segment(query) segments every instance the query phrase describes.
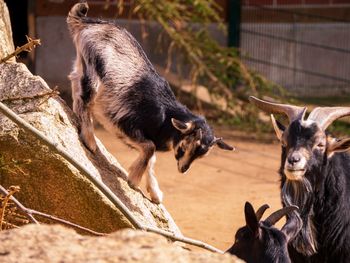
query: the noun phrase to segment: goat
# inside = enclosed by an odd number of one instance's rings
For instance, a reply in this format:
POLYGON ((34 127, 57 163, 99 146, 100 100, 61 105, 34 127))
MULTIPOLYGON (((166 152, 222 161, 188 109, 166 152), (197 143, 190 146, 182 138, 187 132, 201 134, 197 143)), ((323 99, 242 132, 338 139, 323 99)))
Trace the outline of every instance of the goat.
MULTIPOLYGON (((291 244, 290 248, 295 256, 294 262, 350 262, 350 154, 346 152, 350 149, 350 138, 340 139, 333 138, 326 131, 327 127, 336 119, 350 115, 350 107, 316 107, 305 120, 306 108, 292 105, 273 103, 250 97, 251 102, 264 111, 270 113, 278 113, 286 115, 289 120, 289 124, 286 128, 271 115, 272 122, 277 136, 282 145, 281 164, 279 171, 281 179, 281 194, 283 206, 296 205, 300 208, 300 216, 303 222, 303 228, 291 244)), ((292 217, 299 216, 293 213, 292 217)))
POLYGON ((232 247, 225 252, 235 255, 249 263, 291 263, 288 251, 288 244, 299 232, 302 226, 302 221, 299 217, 290 218, 280 230, 273 226, 284 216, 293 211, 297 211, 299 209, 295 206, 285 207, 271 214, 268 218, 263 221, 259 221, 266 209, 270 207, 265 204, 255 213, 252 205, 247 201, 244 208, 246 225, 237 231, 235 237, 235 242, 232 247))
POLYGON ((222 138, 216 138, 211 128, 203 117, 197 116, 190 111, 176 99, 167 81, 159 76, 139 44, 133 36, 126 30, 111 22, 86 17, 88 9, 87 3, 78 3, 72 7, 67 18, 68 27, 76 49, 76 57, 73 70, 69 77, 72 85, 73 109, 80 121, 80 136, 83 142, 90 151, 95 152, 97 148, 93 130, 92 115, 109 131, 123 139, 128 145, 138 150, 140 154, 131 166, 128 178, 129 184, 136 189, 139 185, 143 174, 148 166, 148 175, 146 179, 146 186, 153 202, 162 203, 163 195, 154 174, 155 151, 163 151, 174 150, 179 172, 184 173, 189 169, 192 162, 196 159, 205 156, 214 145, 226 150, 233 150, 233 148, 225 143, 222 138))

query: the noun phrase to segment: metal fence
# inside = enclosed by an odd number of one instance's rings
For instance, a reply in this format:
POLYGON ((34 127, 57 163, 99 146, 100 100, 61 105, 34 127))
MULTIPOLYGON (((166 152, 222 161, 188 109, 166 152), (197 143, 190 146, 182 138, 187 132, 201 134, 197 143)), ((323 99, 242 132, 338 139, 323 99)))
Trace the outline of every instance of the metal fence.
POLYGON ((324 15, 316 15, 304 13, 302 9, 296 10, 258 6, 242 7, 242 15, 240 31, 240 45, 244 59, 250 67, 277 83, 285 87, 295 96, 336 96, 350 94, 350 20, 339 19, 324 15))

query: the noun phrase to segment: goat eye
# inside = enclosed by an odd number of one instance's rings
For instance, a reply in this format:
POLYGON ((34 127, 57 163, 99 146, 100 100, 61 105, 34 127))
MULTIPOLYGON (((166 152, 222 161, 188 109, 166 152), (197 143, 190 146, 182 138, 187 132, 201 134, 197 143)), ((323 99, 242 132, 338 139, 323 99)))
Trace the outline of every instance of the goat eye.
POLYGON ((182 147, 179 147, 175 156, 176 159, 178 160, 184 156, 184 149, 183 151, 182 147))
POLYGON ((317 147, 322 148, 326 145, 322 142, 318 144, 317 147))

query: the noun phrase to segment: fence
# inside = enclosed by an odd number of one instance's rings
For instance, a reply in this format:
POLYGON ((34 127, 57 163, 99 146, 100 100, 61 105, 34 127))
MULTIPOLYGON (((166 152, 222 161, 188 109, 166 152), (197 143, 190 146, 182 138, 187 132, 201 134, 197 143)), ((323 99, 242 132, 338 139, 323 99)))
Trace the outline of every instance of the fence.
POLYGON ((243 57, 247 64, 252 68, 273 81, 285 87, 295 96, 329 96, 350 95, 350 20, 340 19, 333 16, 327 16, 327 11, 322 14, 311 14, 306 12, 301 8, 292 9, 260 6, 242 6, 242 16, 240 30, 240 45, 243 57))

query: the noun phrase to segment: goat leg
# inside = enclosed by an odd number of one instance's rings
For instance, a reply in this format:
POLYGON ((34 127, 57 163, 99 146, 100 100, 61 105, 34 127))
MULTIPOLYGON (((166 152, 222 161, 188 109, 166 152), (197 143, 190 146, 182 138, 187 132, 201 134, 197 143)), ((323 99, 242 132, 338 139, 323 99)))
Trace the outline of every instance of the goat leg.
POLYGON ((155 153, 151 158, 149 162, 148 175, 147 173, 146 182, 146 188, 148 192, 150 195, 152 202, 159 204, 162 203, 163 199, 163 194, 159 187, 159 185, 155 176, 154 169, 154 165, 156 161, 156 158, 155 153))
POLYGON ((75 62, 73 73, 71 73, 69 77, 71 81, 72 88, 73 104, 73 112, 77 115, 80 122, 80 137, 83 142, 88 149, 93 153, 96 151, 97 147, 96 141, 94 135, 90 105, 93 97, 92 83, 88 76, 86 72, 86 66, 83 60, 78 55, 75 62))
POLYGON ((146 169, 148 165, 149 161, 154 154, 155 150, 155 148, 154 144, 150 141, 145 141, 141 142, 137 142, 133 145, 139 150, 140 154, 139 156, 130 167, 129 172, 128 181, 130 186, 136 189, 139 187, 142 177, 142 176, 146 169))

